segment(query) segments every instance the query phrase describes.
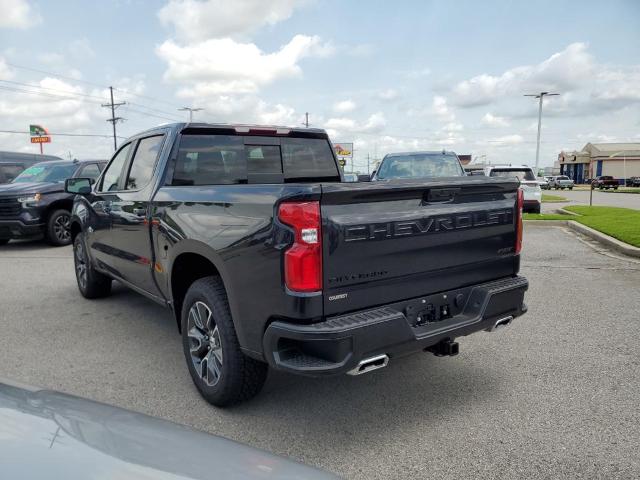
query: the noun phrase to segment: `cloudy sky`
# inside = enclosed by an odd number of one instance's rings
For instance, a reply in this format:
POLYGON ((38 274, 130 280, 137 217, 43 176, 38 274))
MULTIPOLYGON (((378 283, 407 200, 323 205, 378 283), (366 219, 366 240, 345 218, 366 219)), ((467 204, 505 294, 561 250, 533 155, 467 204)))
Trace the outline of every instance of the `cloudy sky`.
POLYGON ((194 116, 201 121, 301 125, 308 111, 312 126, 326 128, 334 141, 355 141, 357 167, 390 151, 444 148, 494 161, 534 163, 538 104, 522 94, 548 90, 563 94, 545 101, 541 165, 551 165, 561 149, 579 149, 588 141, 640 141, 640 2, 629 0, 557 2, 464 1, 226 0, 105 0, 100 2, 25 0, 0 0, 0 134, 0 150, 37 151, 23 133, 34 122, 56 133, 106 136, 55 136, 45 153, 84 158, 108 157, 113 149, 107 110, 100 105, 108 101, 108 86, 115 87, 115 101, 127 103, 116 112, 127 120, 118 124, 118 134, 124 137, 160 123, 187 119, 182 106, 204 108, 194 116))

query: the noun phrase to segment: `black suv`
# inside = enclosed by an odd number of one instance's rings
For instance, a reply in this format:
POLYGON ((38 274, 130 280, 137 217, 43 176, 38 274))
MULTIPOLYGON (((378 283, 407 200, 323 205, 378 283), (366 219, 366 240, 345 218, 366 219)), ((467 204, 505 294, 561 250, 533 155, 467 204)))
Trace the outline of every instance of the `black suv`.
POLYGON ((27 168, 9 183, 0 186, 0 245, 7 244, 9 240, 44 234, 48 242, 56 246, 68 245, 71 241, 69 226, 70 213, 74 196, 64 192, 64 183, 67 178, 81 177, 94 179, 99 176, 106 162, 99 160, 62 160, 42 162, 27 168))

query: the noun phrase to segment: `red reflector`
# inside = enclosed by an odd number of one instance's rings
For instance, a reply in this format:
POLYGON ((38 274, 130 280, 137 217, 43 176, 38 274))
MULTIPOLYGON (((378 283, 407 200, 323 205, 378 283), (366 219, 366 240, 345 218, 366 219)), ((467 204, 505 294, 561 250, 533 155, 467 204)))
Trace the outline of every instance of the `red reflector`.
POLYGON ((518 188, 517 193, 516 218, 516 235, 515 254, 519 254, 522 248, 523 230, 523 216, 524 196, 522 188, 518 188))
POLYGON ((278 217, 282 223, 294 228, 294 244, 285 252, 284 261, 285 284, 289 290, 300 292, 313 292, 322 290, 322 242, 320 208, 319 202, 314 201, 310 202, 284 202, 279 206, 278 217))

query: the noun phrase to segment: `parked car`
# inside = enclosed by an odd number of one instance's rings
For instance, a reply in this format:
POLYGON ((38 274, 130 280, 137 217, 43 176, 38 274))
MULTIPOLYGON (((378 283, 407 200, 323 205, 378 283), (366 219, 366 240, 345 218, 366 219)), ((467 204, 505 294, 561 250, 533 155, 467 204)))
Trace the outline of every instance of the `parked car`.
POLYGON ((559 189, 567 189, 572 190, 574 186, 574 181, 567 176, 561 175, 552 177, 550 184, 550 188, 559 189))
POLYGON ((460 163, 458 156, 453 152, 442 151, 426 151, 391 153, 385 155, 378 168, 371 177, 371 181, 398 179, 433 178, 444 177, 454 177, 465 176, 466 174, 460 163))
POLYGON ((69 245, 71 241, 69 225, 73 196, 64 191, 64 179, 80 176, 93 179, 97 178, 106 162, 98 160, 83 161, 60 160, 38 163, 26 169, 9 183, 0 186, 0 245, 8 243, 10 239, 18 239, 43 234, 49 243, 56 246, 69 245))
POLYGON ((238 480, 267 479, 305 479, 316 480, 337 478, 331 474, 237 442, 154 417, 51 390, 42 390, 0 381, 0 461, 3 479, 42 479, 46 478, 71 480, 95 478, 114 479, 157 479, 200 480, 208 478, 220 478, 238 480))
POLYGON ((604 189, 612 189, 617 190, 619 186, 619 181, 611 176, 598 176, 592 181, 591 185, 593 189, 597 188, 601 190, 604 189))
POLYGON ((524 211, 535 213, 541 213, 542 192, 541 188, 531 168, 527 166, 501 165, 503 166, 489 166, 485 168, 485 175, 491 177, 496 177, 515 178, 520 182, 520 186, 524 194, 524 211))
POLYGON ((8 183, 10 182, 25 169, 37 163, 49 161, 63 160, 60 158, 54 156, 24 153, 18 152, 0 151, 0 184, 8 183))
POLYGON ((174 312, 182 338, 184 354, 192 381, 206 400, 220 407, 250 399, 261 390, 269 367, 306 376, 358 375, 382 368, 402 354, 427 350, 438 355, 455 355, 458 351, 457 337, 506 325, 526 311, 523 299, 529 283, 519 275, 523 196, 515 177, 454 177, 349 183, 342 182, 337 161, 325 130, 242 125, 172 124, 149 130, 124 141, 94 186, 88 178, 67 179, 66 190, 76 195, 71 220, 76 278, 80 293, 88 299, 109 295, 114 278, 174 312))
POLYGON ((626 182, 626 185, 632 187, 640 187, 640 176, 632 176, 634 177, 629 177, 626 182))
POLYGON ((551 188, 549 182, 546 178, 547 177, 537 177, 538 184, 539 184, 541 189, 544 190, 548 190, 551 188))

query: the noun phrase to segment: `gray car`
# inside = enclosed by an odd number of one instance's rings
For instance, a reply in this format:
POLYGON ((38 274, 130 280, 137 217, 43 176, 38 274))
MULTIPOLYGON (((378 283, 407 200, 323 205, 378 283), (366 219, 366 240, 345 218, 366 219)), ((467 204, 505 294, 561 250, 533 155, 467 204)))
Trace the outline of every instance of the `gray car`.
POLYGON ((327 473, 227 439, 211 435, 160 419, 53 391, 41 390, 0 382, 0 478, 7 479, 137 479, 171 480, 188 479, 326 479, 337 478, 327 473))
POLYGON ((574 186, 574 181, 567 176, 562 175, 558 176, 554 176, 550 182, 550 187, 556 189, 563 189, 568 188, 566 189, 572 190, 574 186))

